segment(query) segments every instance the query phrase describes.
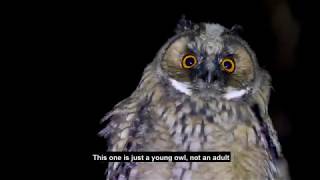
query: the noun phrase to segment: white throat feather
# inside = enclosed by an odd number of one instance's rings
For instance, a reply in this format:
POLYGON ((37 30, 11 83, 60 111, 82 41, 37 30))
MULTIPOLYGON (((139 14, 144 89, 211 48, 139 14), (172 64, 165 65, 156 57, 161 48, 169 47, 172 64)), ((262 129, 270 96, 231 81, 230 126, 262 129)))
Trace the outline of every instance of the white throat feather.
POLYGON ((177 81, 171 78, 169 79, 171 84, 174 88, 180 92, 190 96, 192 93, 190 89, 189 84, 177 81))

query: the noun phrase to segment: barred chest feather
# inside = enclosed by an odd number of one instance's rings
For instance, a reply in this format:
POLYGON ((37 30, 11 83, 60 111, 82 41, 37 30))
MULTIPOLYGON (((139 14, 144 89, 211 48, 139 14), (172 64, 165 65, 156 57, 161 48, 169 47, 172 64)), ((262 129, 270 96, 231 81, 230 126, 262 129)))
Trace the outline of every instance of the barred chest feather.
MULTIPOLYGON (((268 152, 266 139, 261 133, 261 128, 257 119, 247 103, 239 101, 239 102, 226 101, 219 99, 211 99, 208 101, 195 97, 184 96, 177 94, 174 96, 163 96, 161 89, 155 89, 148 111, 151 118, 146 133, 143 148, 144 151, 231 151, 231 162, 203 163, 198 162, 186 163, 164 163, 155 167, 159 173, 168 172, 167 176, 161 176, 165 179, 178 179, 182 180, 197 179, 274 179, 276 169, 272 161, 271 153, 268 152)), ((150 169, 153 165, 148 163, 141 163, 139 169, 144 168, 150 169)), ((139 170, 133 168, 133 173, 139 170)), ((157 173, 153 173, 155 178, 157 173)))
POLYGON ((237 137, 245 135, 246 134, 241 135, 242 132, 236 133, 240 126, 244 126, 252 129, 252 132, 249 132, 247 142, 258 145, 257 132, 254 131, 259 130, 259 126, 258 121, 247 103, 239 101, 237 102, 228 101, 213 98, 209 100, 200 99, 200 97, 194 96, 194 97, 177 94, 174 96, 171 95, 158 97, 157 92, 155 92, 150 106, 150 110, 152 125, 152 132, 156 132, 158 127, 160 131, 164 128, 169 136, 163 139, 170 140, 176 145, 174 150, 181 151, 209 151, 220 150, 229 144, 233 144, 237 137))

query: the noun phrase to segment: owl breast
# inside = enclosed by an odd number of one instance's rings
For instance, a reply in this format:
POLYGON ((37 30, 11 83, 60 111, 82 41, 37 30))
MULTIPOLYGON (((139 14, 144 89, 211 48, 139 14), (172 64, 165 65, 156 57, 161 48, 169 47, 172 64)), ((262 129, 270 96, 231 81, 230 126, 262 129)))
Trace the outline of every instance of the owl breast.
MULTIPOLYGON (((269 162, 270 157, 260 141, 257 132, 254 117, 249 108, 246 104, 238 102, 226 102, 221 100, 213 99, 209 101, 205 101, 201 99, 184 96, 174 98, 169 96, 157 99, 156 103, 151 104, 152 108, 150 122, 149 126, 143 147, 143 151, 231 151, 231 162, 189 162, 163 163, 154 167, 159 174, 166 172, 168 176, 165 178, 180 179, 186 180, 191 179, 231 179, 238 177, 237 179, 266 179, 266 177, 270 177, 271 171, 268 172, 269 162)), ((143 167, 147 169, 155 165, 148 163, 141 163, 139 169, 143 167)))
MULTIPOLYGON (((243 103, 239 102, 227 102, 220 99, 205 100, 195 97, 182 96, 178 99, 172 98, 166 100, 162 100, 152 105, 153 106, 152 119, 157 122, 153 122, 152 132, 156 132, 158 127, 161 132, 165 130, 167 131, 168 136, 163 138, 172 142, 176 151, 209 151, 226 150, 228 144, 233 144, 236 139, 233 134, 236 132, 237 127, 245 126, 254 127, 254 117, 250 111, 250 108, 243 103)), ((256 135, 253 129, 250 135, 250 141, 254 141, 256 144, 256 135)))

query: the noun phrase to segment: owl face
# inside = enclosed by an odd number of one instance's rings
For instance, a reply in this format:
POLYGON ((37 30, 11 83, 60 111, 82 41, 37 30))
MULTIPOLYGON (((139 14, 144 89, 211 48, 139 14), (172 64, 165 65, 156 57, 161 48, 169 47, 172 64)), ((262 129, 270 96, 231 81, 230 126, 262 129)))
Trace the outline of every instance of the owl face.
POLYGON ((228 29, 216 24, 203 24, 196 30, 186 31, 175 37, 173 39, 167 46, 165 52, 162 57, 160 63, 161 70, 165 73, 173 87, 179 91, 188 95, 203 94, 201 93, 210 94, 216 96, 222 96, 226 98, 237 98, 249 92, 251 81, 254 81, 256 74, 255 70, 257 65, 255 61, 255 55, 246 43, 239 37, 231 33, 228 29))

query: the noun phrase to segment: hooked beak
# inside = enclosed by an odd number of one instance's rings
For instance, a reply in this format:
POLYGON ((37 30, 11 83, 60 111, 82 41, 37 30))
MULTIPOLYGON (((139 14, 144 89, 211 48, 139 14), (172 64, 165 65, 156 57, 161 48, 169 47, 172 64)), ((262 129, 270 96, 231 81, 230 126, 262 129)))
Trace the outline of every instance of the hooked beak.
POLYGON ((203 64, 204 67, 202 69, 203 71, 200 77, 203 81, 207 83, 211 83, 215 81, 216 79, 217 81, 217 76, 215 72, 215 65, 212 63, 206 63, 208 64, 203 64))
POLYGON ((213 75, 212 71, 208 71, 207 79, 207 83, 211 83, 212 79, 212 73, 213 75))

